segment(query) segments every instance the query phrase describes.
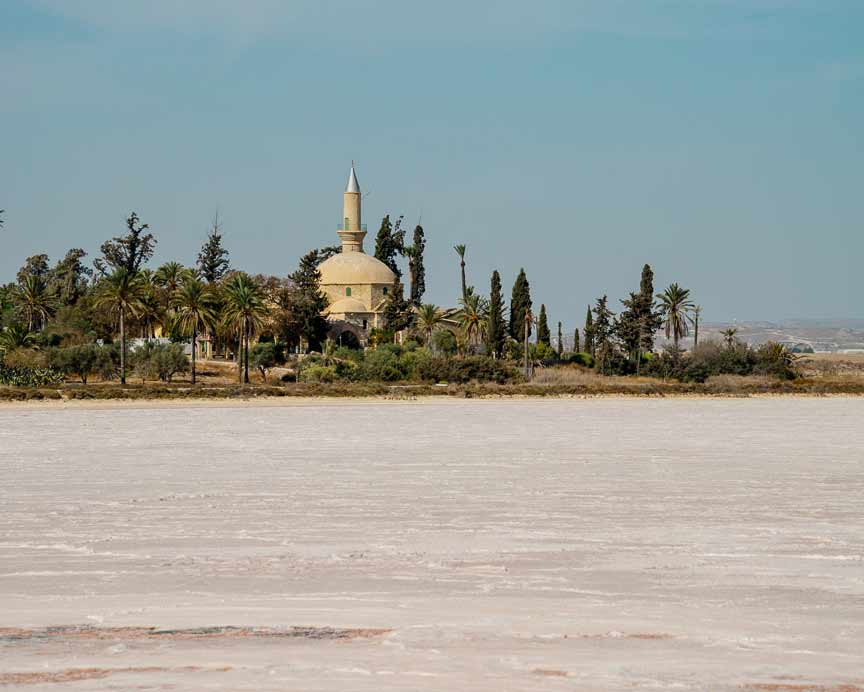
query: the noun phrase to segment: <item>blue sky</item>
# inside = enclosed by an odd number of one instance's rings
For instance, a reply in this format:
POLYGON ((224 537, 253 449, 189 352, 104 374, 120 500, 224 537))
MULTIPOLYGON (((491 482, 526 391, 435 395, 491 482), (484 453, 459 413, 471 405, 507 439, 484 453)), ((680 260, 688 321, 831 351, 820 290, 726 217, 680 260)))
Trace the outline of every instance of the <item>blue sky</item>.
POLYGON ((122 231, 124 219, 134 208, 160 239, 155 263, 170 258, 192 263, 214 213, 219 210, 233 263, 250 271, 285 275, 307 249, 333 243, 350 160, 356 160, 371 237, 384 213, 404 214, 410 228, 421 217, 427 233, 428 300, 453 306, 459 289, 455 243, 467 243, 469 280, 486 292, 492 268, 500 269, 507 294, 521 265, 526 268, 536 303, 546 302, 552 322, 581 323, 588 302, 607 292, 614 303, 636 287, 644 261, 655 268, 658 287, 675 280, 691 289, 707 320, 864 317, 864 192, 864 3, 859 0, 536 0, 532 2, 287 0, 4 0, 0 5, 0 208, 7 209, 0 245, 0 281, 9 281, 26 256, 42 251, 55 259, 74 246, 96 255, 101 241, 122 231))

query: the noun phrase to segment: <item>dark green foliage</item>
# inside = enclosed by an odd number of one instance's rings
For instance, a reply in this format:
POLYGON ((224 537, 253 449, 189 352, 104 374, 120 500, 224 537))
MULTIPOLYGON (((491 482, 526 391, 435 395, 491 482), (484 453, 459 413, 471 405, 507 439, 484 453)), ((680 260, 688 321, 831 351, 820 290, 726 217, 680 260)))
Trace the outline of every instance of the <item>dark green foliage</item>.
POLYGON ((557 351, 559 358, 563 353, 563 339, 562 324, 559 320, 558 324, 557 343, 557 351))
POLYGON ((608 299, 605 295, 598 299, 593 311, 592 337, 595 357, 602 373, 610 374, 612 370, 612 362, 617 354, 613 340, 614 328, 614 314, 608 308, 608 299))
POLYGON ((222 244, 221 228, 217 217, 210 232, 198 255, 197 264, 201 278, 210 284, 217 282, 227 273, 230 265, 229 254, 222 244))
POLYGON ((616 326, 616 333, 624 349, 634 363, 639 357, 640 352, 645 351, 649 352, 653 350, 655 332, 659 330, 662 324, 662 317, 657 307, 654 299, 653 280, 653 272, 649 264, 645 264, 643 268, 640 283, 640 289, 638 293, 630 293, 628 298, 621 301, 624 308, 620 314, 616 326))
POLYGON ((250 365, 261 373, 262 381, 266 381, 267 371, 276 366, 278 353, 276 344, 272 342, 255 344, 250 351, 250 365))
POLYGON ((440 329, 433 333, 432 340, 432 345, 434 352, 446 355, 454 355, 457 351, 457 342, 453 332, 447 329, 440 329))
POLYGON ((130 362, 135 373, 142 381, 159 379, 164 382, 171 382, 174 375, 189 371, 189 360, 181 344, 160 344, 148 342, 137 348, 129 354, 130 362))
MULTIPOLYGON (((520 269, 512 290, 509 326, 509 333, 512 338, 521 344, 524 340, 525 322, 525 314, 531 311, 532 307, 530 288, 524 269, 520 269)), ((529 326, 528 336, 532 334, 529 326)))
POLYGON ((68 376, 77 376, 85 385, 92 374, 99 374, 102 379, 112 379, 119 366, 119 349, 115 346, 101 346, 94 344, 87 344, 57 349, 51 353, 50 361, 51 365, 68 376))
POLYGON ((416 378, 422 381, 433 382, 467 383, 472 381, 481 382, 496 382, 500 384, 519 380, 519 375, 516 370, 502 361, 493 359, 487 356, 469 356, 462 359, 438 357, 434 357, 422 362, 416 373, 416 378))
POLYGON ((388 330, 395 333, 411 327, 413 320, 412 304, 404 298, 403 288, 397 276, 388 294, 387 300, 384 307, 383 316, 388 330))
POLYGON ((589 368, 593 368, 595 364, 594 358, 589 353, 583 352, 572 352, 568 353, 564 353, 560 358, 561 364, 571 364, 583 366, 589 368))
POLYGON ((547 346, 551 346, 551 335, 548 323, 545 304, 541 304, 541 306, 538 320, 537 337, 538 344, 541 343, 547 346))
POLYGON ((318 266, 318 251, 313 250, 302 257, 298 268, 291 276, 295 290, 293 306, 294 317, 299 333, 307 340, 310 350, 319 350, 327 335, 328 327, 326 320, 321 314, 328 304, 328 300, 320 288, 321 276, 318 266))
POLYGON ((657 357, 650 359, 643 367, 645 373, 658 377, 677 379, 686 382, 704 382, 710 377, 720 375, 764 375, 783 380, 792 380, 798 376, 795 366, 795 357, 780 344, 768 343, 754 349, 745 343, 737 342, 730 345, 722 345, 715 342, 703 342, 689 354, 675 347, 669 348, 657 357))
POLYGON ((574 341, 572 347, 572 352, 578 352, 581 350, 580 345, 581 345, 580 340, 580 333, 578 327, 574 331, 574 341))
POLYGON ((584 335, 584 351, 588 353, 593 357, 595 356, 595 346, 593 322, 593 317, 590 305, 587 310, 586 319, 583 333, 584 335))
POLYGON ((333 246, 326 246, 321 248, 317 250, 317 260, 319 264, 336 255, 341 253, 341 246, 335 245, 333 246))
POLYGON ((27 258, 24 264, 19 270, 16 275, 17 282, 21 287, 25 284, 27 277, 33 276, 38 278, 44 282, 47 282, 49 270, 49 259, 47 254, 39 254, 27 258))
POLYGON ((61 306, 75 305, 87 292, 89 282, 93 275, 93 270, 83 264, 82 260, 88 254, 83 250, 79 248, 69 249, 64 258, 50 270, 47 281, 48 291, 57 298, 61 306))
POLYGON ((401 271, 396 261, 397 256, 403 252, 404 246, 404 231, 401 230, 401 224, 403 216, 398 218, 394 228, 391 224, 390 218, 387 214, 382 220, 381 226, 376 237, 376 243, 374 256, 385 264, 401 279, 401 271))
POLYGON ((653 352, 655 335, 662 325, 662 312, 658 309, 655 299, 653 282, 654 274, 650 265, 645 264, 643 268, 640 283, 640 313, 643 325, 641 350, 645 352, 653 352))
POLYGON ((409 272, 411 277, 410 296, 410 300, 414 306, 420 307, 426 289, 424 255, 426 244, 424 230, 422 226, 418 224, 414 229, 412 246, 409 255, 409 272))
POLYGON ((504 305, 500 275, 496 269, 491 276, 490 297, 488 315, 488 324, 486 332, 486 349, 488 354, 495 358, 499 358, 503 356, 506 345, 507 335, 504 314, 504 305))
POLYGON ((149 228, 149 224, 140 224, 139 216, 133 211, 126 221, 127 229, 126 235, 116 237, 102 244, 101 249, 103 257, 94 261, 94 265, 101 274, 106 275, 112 270, 123 269, 133 275, 152 257, 157 241, 151 233, 145 233, 149 228))

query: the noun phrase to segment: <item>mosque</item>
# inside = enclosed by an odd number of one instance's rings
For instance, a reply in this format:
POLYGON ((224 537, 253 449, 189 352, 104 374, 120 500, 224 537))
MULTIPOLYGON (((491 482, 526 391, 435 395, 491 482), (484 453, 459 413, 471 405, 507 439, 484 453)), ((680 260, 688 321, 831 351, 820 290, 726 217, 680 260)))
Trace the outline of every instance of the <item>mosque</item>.
POLYGON ((367 234, 366 225, 362 223, 361 210, 361 192, 353 162, 343 197, 343 219, 337 231, 341 244, 341 252, 322 262, 319 268, 321 275, 321 287, 330 303, 324 314, 331 326, 329 336, 339 344, 366 346, 370 329, 384 327, 383 311, 389 292, 393 289, 396 276, 387 265, 364 251, 364 239, 367 234))

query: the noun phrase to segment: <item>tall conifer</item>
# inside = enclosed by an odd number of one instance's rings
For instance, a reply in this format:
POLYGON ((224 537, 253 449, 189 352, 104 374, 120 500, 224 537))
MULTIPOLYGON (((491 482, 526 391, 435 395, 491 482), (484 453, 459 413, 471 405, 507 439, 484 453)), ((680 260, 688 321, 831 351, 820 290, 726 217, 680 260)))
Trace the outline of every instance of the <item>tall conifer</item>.
POLYGON ((409 262, 409 271, 411 276, 410 297, 411 303, 418 307, 421 305, 423 296, 426 288, 425 281, 425 276, 424 253, 426 244, 424 230, 422 226, 418 224, 414 229, 412 245, 408 254, 409 262))
POLYGON ((545 304, 541 304, 541 306, 538 320, 537 339, 538 344, 541 343, 551 347, 551 334, 549 329, 545 304))
POLYGON ((557 351, 559 358, 563 353, 563 341, 562 324, 559 320, 558 325, 558 330, 557 337, 558 341, 557 346, 557 351))
MULTIPOLYGON (((512 293, 510 310, 509 331, 511 337, 520 343, 524 340, 525 321, 525 313, 531 311, 532 307, 532 303, 530 293, 530 286, 523 267, 520 271, 513 286, 512 293)), ((531 334, 531 330, 529 325, 529 337, 531 334)))
POLYGON ((593 324, 593 317, 591 309, 589 305, 587 312, 584 330, 584 350, 592 356, 595 356, 595 346, 593 324))
POLYGON ((504 304, 501 287, 500 273, 496 270, 492 273, 486 342, 488 354, 495 358, 499 358, 503 355, 506 344, 507 333, 504 318, 504 304))
POLYGON ((576 353, 580 351, 580 333, 577 327, 574 331, 574 340, 572 352, 576 353))

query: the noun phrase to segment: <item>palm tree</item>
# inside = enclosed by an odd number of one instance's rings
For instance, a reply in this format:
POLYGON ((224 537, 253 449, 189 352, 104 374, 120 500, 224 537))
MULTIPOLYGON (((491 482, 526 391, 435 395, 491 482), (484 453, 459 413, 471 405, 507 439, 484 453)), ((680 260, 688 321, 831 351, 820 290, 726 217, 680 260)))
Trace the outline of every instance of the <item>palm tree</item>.
POLYGON ((166 310, 170 305, 177 290, 183 282, 194 275, 192 271, 176 261, 171 261, 161 266, 155 273, 153 279, 155 284, 164 289, 166 293, 166 310))
POLYGON ((422 330, 425 335, 427 347, 431 347, 431 343, 433 332, 445 320, 445 312, 437 306, 433 304, 422 304, 417 310, 416 316, 417 326, 422 330))
POLYGON ((460 322, 465 334, 469 347, 475 345, 479 339, 482 339, 485 333, 487 322, 488 305, 486 299, 481 296, 473 294, 466 295, 466 298, 460 301, 462 305, 459 316, 460 322))
POLYGON ((120 354, 120 381, 122 385, 126 385, 126 327, 125 320, 127 315, 137 316, 142 307, 142 303, 147 287, 144 279, 139 272, 130 272, 124 268, 118 268, 100 282, 94 304, 96 308, 106 307, 112 313, 117 313, 119 320, 120 339, 121 343, 120 354))
POLYGON ((26 348, 32 346, 36 335, 23 325, 11 325, 0 333, 0 351, 7 352, 20 348, 26 348))
POLYGON ((723 337, 727 347, 731 349, 734 345, 736 341, 736 335, 739 330, 735 327, 730 327, 725 330, 721 331, 723 337))
POLYGON ((242 352, 241 363, 243 370, 243 382, 249 384, 249 342, 252 335, 263 323, 267 310, 261 289, 247 274, 237 273, 225 284, 225 304, 223 310, 223 320, 237 330, 240 336, 240 347, 242 352))
POLYGON ((698 345, 699 329, 699 325, 702 309, 700 305, 695 305, 691 310, 691 317, 694 327, 694 350, 698 345))
POLYGON ((695 306, 689 299, 690 291, 681 287, 674 282, 661 293, 657 294, 660 304, 661 311, 664 316, 666 338, 672 337, 677 350, 680 338, 687 336, 689 332, 688 321, 688 313, 695 306))
POLYGON ((26 277, 21 285, 16 288, 13 298, 19 313, 27 320, 28 332, 37 329, 41 329, 53 311, 55 304, 53 297, 48 293, 45 282, 41 277, 31 274, 26 277))
POLYGON ((140 304, 137 316, 143 327, 143 337, 148 340, 155 337, 154 324, 161 321, 164 316, 164 312, 163 307, 154 290, 151 286, 146 286, 140 299, 140 304))
POLYGON ((199 330, 205 329, 215 321, 214 298, 206 285, 196 278, 186 278, 176 291, 172 299, 172 304, 176 311, 177 325, 181 333, 191 334, 192 340, 191 379, 193 386, 196 382, 196 362, 197 340, 199 330))
POLYGON ((466 265, 465 261, 466 245, 462 244, 457 244, 454 248, 460 259, 461 279, 461 294, 464 301, 467 295, 465 267, 466 265))

